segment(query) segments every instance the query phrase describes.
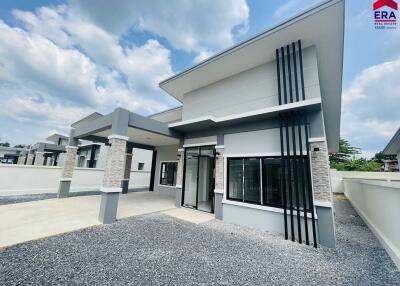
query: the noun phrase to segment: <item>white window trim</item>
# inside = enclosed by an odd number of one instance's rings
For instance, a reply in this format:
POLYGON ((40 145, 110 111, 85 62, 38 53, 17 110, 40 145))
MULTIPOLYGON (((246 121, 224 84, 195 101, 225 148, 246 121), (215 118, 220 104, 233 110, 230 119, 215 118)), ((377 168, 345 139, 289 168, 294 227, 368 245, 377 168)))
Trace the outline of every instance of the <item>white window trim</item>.
POLYGON ((157 185, 160 187, 172 188, 176 188, 176 184, 172 186, 170 185, 166 185, 160 184, 161 177, 161 173, 162 169, 161 170, 162 163, 177 163, 178 165, 178 161, 176 160, 166 160, 164 161, 159 161, 159 170, 158 174, 159 173, 157 185))
POLYGON ((217 142, 215 141, 211 142, 200 143, 184 144, 183 147, 186 148, 191 147, 195 147, 208 146, 217 145, 217 142))

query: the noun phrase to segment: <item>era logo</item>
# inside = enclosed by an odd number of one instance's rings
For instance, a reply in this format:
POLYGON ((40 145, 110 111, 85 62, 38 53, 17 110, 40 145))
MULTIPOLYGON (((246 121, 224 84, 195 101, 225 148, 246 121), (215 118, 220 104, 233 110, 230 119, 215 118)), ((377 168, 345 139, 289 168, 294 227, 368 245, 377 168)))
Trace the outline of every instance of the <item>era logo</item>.
POLYGON ((397 20, 396 12, 398 9, 398 5, 396 1, 392 0, 379 0, 374 2, 373 7, 374 12, 375 28, 378 29, 395 29, 397 20))

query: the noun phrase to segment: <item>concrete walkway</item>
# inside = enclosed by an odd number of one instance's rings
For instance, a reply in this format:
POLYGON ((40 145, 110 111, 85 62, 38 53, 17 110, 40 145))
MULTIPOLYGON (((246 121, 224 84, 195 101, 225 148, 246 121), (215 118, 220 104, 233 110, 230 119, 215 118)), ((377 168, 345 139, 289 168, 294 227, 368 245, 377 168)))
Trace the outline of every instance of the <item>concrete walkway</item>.
MULTIPOLYGON (((73 197, 65 199, 53 199, 0 206, 0 247, 5 247, 41 238, 60 234, 94 226, 99 225, 98 217, 101 197, 100 195, 95 195, 91 196, 73 197)), ((150 192, 140 192, 120 195, 117 217, 117 219, 173 209, 174 207, 174 198, 150 192)))

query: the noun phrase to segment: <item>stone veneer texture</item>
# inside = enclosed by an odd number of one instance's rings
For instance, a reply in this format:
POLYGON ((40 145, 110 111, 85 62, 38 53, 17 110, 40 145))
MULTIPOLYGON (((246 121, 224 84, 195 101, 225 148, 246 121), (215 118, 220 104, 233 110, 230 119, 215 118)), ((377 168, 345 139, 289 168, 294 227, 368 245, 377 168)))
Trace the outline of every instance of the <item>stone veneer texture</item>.
POLYGON ((126 140, 117 138, 112 138, 108 140, 111 145, 108 151, 107 155, 107 159, 104 174, 103 183, 103 187, 112 188, 121 188, 121 180, 123 179, 125 171, 126 146, 126 140))
POLYGON ((332 198, 329 173, 329 161, 326 143, 325 141, 320 142, 310 142, 311 154, 312 177, 313 183, 314 197, 316 201, 332 202, 332 198), (319 148, 319 151, 314 151, 315 148, 319 148))
POLYGON ((62 178, 72 178, 75 165, 77 152, 77 148, 72 146, 66 146, 66 151, 63 168, 62 171, 62 178))

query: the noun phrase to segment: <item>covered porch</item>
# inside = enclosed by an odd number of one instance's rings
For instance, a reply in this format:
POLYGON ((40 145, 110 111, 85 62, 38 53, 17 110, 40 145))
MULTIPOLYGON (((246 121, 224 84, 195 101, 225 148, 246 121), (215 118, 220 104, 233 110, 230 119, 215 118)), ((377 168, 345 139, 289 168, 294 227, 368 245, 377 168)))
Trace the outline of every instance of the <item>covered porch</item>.
MULTIPOLYGON (((133 113, 121 108, 117 108, 112 113, 105 115, 96 113, 95 116, 91 115, 73 124, 70 133, 68 146, 66 146, 66 154, 59 184, 58 193, 58 198, 66 198, 68 197, 73 175, 79 140, 85 140, 96 142, 105 143, 109 146, 103 180, 100 190, 102 194, 99 203, 100 207, 98 217, 100 223, 111 223, 116 220, 119 210, 119 198, 121 193, 125 196, 127 196, 130 177, 133 148, 152 150, 153 155, 149 191, 154 191, 156 178, 157 148, 168 148, 170 156, 176 159, 178 155, 178 149, 181 142, 181 135, 179 132, 170 130, 167 124, 133 113)), ((177 186, 180 180, 179 176, 180 170, 178 170, 177 186)))

